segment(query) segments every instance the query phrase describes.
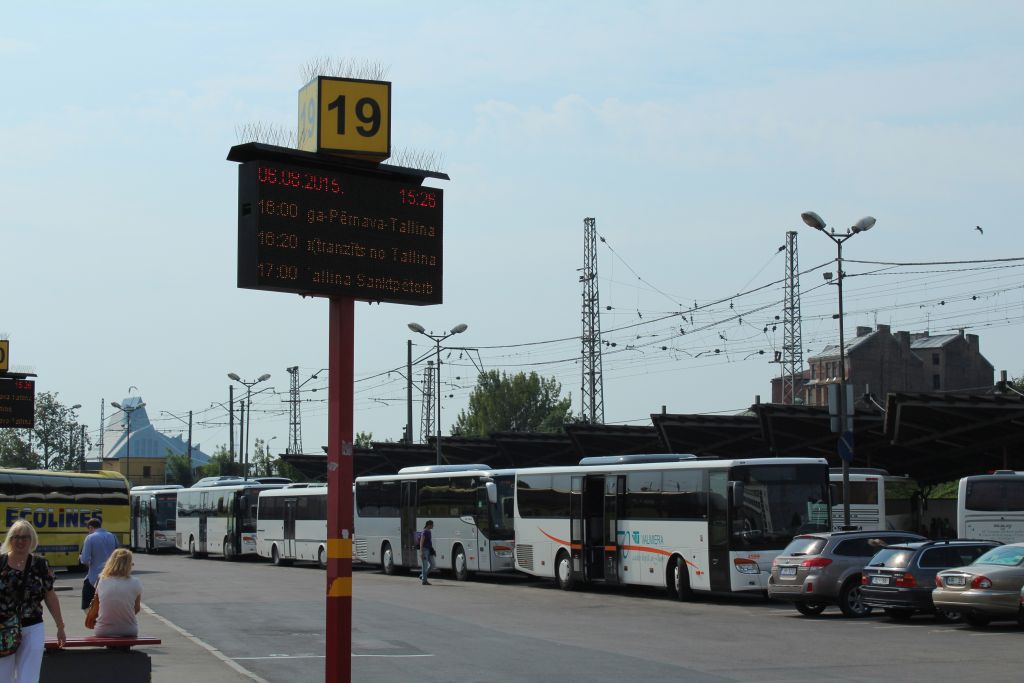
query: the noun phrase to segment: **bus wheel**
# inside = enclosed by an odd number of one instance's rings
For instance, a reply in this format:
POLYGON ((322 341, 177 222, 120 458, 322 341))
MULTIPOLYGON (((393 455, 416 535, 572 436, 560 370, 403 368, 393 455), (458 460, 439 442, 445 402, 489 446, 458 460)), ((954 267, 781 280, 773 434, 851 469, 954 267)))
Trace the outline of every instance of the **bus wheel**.
POLYGON ((454 578, 459 581, 467 581, 469 574, 465 552, 462 546, 456 546, 453 562, 453 566, 454 578))
POLYGON ((226 561, 235 561, 237 558, 237 554, 235 551, 232 541, 225 537, 223 545, 224 553, 224 557, 226 561))
POLYGON ((395 569, 393 553, 389 542, 385 542, 382 547, 381 558, 381 565, 383 573, 387 575, 391 575, 395 574, 395 569))
POLYGON ((318 566, 322 569, 326 569, 327 565, 327 559, 326 555, 325 548, 321 546, 318 551, 318 566))
POLYGON ((196 550, 195 542, 194 537, 190 537, 188 546, 189 550, 189 554, 192 559, 197 559, 201 556, 196 550))
POLYGON ((271 554, 272 564, 275 566, 285 566, 285 561, 281 557, 276 544, 272 545, 271 554))
POLYGON ((575 579, 572 572, 571 562, 569 555, 566 551, 562 550, 557 555, 555 564, 556 572, 556 578, 559 588, 566 591, 574 590, 575 585, 575 579))
POLYGON ((670 594, 677 600, 684 601, 692 599, 692 591, 690 587, 688 570, 685 562, 681 557, 676 557, 672 563, 669 575, 670 580, 669 587, 670 594))

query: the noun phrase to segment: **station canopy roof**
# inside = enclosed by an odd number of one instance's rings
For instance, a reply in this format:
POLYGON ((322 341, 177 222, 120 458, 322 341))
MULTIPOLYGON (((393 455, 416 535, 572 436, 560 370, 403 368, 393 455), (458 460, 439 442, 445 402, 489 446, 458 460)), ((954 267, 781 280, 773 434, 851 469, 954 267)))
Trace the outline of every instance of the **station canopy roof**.
MULTIPOLYGON (((442 440, 442 461, 455 464, 484 463, 494 469, 574 464, 587 456, 653 453, 691 453, 698 456, 726 458, 793 457, 822 457, 834 468, 842 465, 837 453, 837 434, 831 431, 829 414, 826 408, 800 405, 756 404, 742 415, 652 414, 652 425, 630 426, 577 423, 568 425, 565 434, 502 432, 484 438, 446 437, 442 440)), ((1024 470, 1024 399, 1014 394, 893 394, 887 396, 884 408, 858 402, 853 420, 854 458, 850 466, 882 468, 896 475, 907 475, 926 487, 965 476, 1000 469, 1024 470)), ((436 463, 435 440, 426 444, 374 443, 370 449, 355 449, 355 476, 392 473, 403 467, 436 463)), ((326 455, 283 455, 285 459, 313 478, 324 479, 326 471, 326 455)))

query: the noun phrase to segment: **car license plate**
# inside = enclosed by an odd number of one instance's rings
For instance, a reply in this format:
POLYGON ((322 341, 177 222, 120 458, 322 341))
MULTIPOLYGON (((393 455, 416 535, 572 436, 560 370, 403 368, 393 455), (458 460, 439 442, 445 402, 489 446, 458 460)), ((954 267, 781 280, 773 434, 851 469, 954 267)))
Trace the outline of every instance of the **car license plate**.
POLYGON ((788 567, 780 567, 780 577, 793 577, 797 575, 797 567, 793 566, 788 567))
POLYGON ((948 576, 943 579, 946 585, 951 586, 964 586, 966 581, 964 576, 948 576))
POLYGON ((873 585, 890 585, 890 578, 885 576, 872 576, 870 583, 873 585))

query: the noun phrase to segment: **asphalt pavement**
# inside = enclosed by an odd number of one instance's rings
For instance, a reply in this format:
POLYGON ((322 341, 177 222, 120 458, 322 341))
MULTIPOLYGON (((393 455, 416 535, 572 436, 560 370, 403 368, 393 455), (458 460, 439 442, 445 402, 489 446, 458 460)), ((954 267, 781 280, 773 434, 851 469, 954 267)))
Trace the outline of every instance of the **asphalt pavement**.
MULTIPOLYGON (((162 644, 138 648, 150 655, 152 666, 152 682, 157 683, 181 683, 185 681, 201 681, 205 683, 238 683, 267 682, 227 658, 218 650, 154 612, 143 601, 143 609, 139 616, 139 632, 141 636, 153 637, 162 640, 162 644)), ((94 632, 84 626, 85 613, 81 608, 81 600, 83 573, 58 572, 55 587, 60 600, 62 615, 65 621, 67 636, 73 638, 91 636, 94 632)), ((46 637, 56 636, 56 625, 45 609, 46 623, 46 637)))

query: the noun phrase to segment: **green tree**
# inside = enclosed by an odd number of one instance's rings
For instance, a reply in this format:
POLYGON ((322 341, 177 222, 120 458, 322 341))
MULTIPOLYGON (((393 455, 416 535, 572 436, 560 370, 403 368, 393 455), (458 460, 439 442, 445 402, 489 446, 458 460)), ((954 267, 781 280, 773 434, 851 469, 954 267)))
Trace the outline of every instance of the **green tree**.
POLYGON ((274 476, 275 461, 265 440, 257 438, 254 445, 254 452, 253 459, 251 463, 252 476, 274 476))
POLYGON ((556 433, 564 431, 564 425, 571 420, 571 397, 560 398, 561 384, 554 378, 542 378, 534 372, 511 375, 496 371, 487 371, 478 375, 477 384, 470 395, 468 409, 461 411, 452 430, 452 435, 485 437, 495 432, 506 431, 526 431, 556 433))
POLYGON ((179 484, 188 488, 193 483, 194 479, 189 458, 187 454, 179 454, 167 453, 166 458, 166 479, 168 484, 179 484))
POLYGON ((369 449, 373 440, 373 436, 372 432, 357 432, 354 441, 354 446, 357 448, 364 448, 369 449))
POLYGON ((30 435, 30 430, 14 429, 0 429, 0 467, 11 468, 21 468, 36 469, 40 467, 39 457, 30 450, 28 439, 30 435))
POLYGON ((73 431, 77 431, 78 425, 73 418, 71 409, 59 401, 57 392, 42 392, 36 396, 35 407, 35 425, 32 431, 33 450, 42 452, 39 464, 45 469, 74 469, 78 464, 78 454, 72 451, 73 440, 78 438, 78 434, 73 435, 73 431))
POLYGON ((227 476, 229 475, 242 476, 243 470, 242 464, 233 460, 230 453, 222 443, 217 447, 208 464, 199 469, 202 476, 227 476))

